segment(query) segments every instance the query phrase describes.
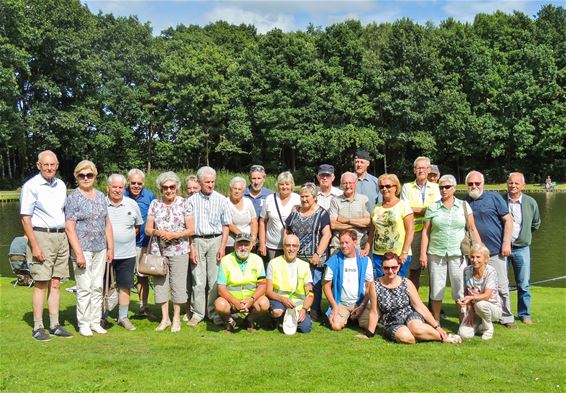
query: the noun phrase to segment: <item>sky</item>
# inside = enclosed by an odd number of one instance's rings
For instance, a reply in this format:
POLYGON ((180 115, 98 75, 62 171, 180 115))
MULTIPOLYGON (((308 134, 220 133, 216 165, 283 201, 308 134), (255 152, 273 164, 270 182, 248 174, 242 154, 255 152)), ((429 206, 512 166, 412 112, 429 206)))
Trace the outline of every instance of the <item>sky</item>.
POLYGON ((564 7, 566 0, 497 0, 367 0, 361 1, 353 0, 331 1, 324 0, 252 1, 156 0, 149 1, 129 0, 81 0, 95 15, 100 11, 118 16, 136 15, 141 22, 150 22, 156 36, 164 29, 182 24, 187 25, 194 24, 203 26, 221 20, 238 25, 242 23, 254 25, 259 33, 266 33, 277 27, 285 32, 304 30, 311 24, 321 28, 349 19, 359 20, 364 24, 390 22, 406 17, 418 23, 423 24, 430 21, 436 24, 450 17, 463 22, 473 22, 475 15, 479 13, 492 13, 499 10, 509 14, 516 10, 533 17, 545 3, 564 7))

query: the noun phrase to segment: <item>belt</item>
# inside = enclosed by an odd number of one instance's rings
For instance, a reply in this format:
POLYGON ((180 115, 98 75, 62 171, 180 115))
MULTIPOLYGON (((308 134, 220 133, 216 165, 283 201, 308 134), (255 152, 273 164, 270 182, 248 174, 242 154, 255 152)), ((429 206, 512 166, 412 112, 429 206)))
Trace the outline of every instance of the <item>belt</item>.
POLYGON ((37 227, 33 227, 34 232, 35 231, 51 233, 63 233, 65 232, 65 228, 47 228, 37 227))
POLYGON ((209 239, 221 236, 221 234, 211 234, 209 235, 194 235, 193 238, 198 238, 209 239))

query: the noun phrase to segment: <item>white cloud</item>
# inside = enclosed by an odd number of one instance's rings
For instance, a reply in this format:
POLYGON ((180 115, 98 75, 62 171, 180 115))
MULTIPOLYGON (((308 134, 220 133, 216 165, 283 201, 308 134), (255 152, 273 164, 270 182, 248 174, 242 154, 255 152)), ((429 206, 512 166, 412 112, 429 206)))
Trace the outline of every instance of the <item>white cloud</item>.
POLYGON ((241 23, 254 25, 259 33, 263 34, 268 32, 275 28, 278 28, 286 32, 298 29, 297 28, 293 16, 289 14, 275 13, 261 13, 230 6, 223 6, 219 7, 216 7, 203 15, 206 23, 222 20, 236 25, 241 23))
POLYGON ((506 13, 511 13, 516 10, 519 11, 523 11, 528 9, 530 4, 528 0, 510 1, 501 0, 499 1, 449 1, 443 8, 447 15, 447 17, 451 17, 464 22, 473 22, 473 21, 477 13, 493 13, 499 10, 506 13))

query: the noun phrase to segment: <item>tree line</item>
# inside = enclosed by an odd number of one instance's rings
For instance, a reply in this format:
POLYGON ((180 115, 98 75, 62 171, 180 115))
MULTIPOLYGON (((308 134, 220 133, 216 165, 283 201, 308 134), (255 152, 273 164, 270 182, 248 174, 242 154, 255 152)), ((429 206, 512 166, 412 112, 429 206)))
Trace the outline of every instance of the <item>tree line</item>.
POLYGON ((529 182, 540 182, 548 175, 562 181, 566 172, 566 120, 565 91, 566 69, 566 8, 544 5, 533 18, 521 12, 478 14, 472 24, 449 19, 438 24, 419 25, 406 18, 390 23, 363 25, 354 19, 322 28, 311 25, 304 31, 286 33, 276 29, 260 35, 253 26, 217 22, 203 27, 179 25, 153 36, 151 25, 140 23, 135 16, 125 18, 101 13, 95 15, 78 0, 0 0, 0 186, 14 186, 33 171, 37 153, 49 147, 59 155, 61 174, 68 179, 77 161, 90 158, 104 174, 131 168, 184 170, 207 165, 242 172, 252 163, 262 163, 272 174, 289 168, 301 179, 311 179, 319 163, 333 163, 339 171, 350 169, 353 153, 362 147, 374 156, 373 173, 391 172, 410 178, 412 162, 419 154, 428 156, 446 172, 461 178, 469 169, 481 169, 491 181, 501 180, 512 170, 525 171, 529 182))

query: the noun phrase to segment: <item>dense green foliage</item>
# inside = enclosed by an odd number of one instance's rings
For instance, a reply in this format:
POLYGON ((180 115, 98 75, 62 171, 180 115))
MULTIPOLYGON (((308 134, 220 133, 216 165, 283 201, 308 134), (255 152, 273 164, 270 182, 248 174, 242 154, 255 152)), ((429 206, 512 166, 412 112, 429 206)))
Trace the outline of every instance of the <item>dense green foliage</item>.
POLYGON ((262 36, 251 26, 218 22, 204 27, 179 25, 153 36, 151 27, 135 19, 93 14, 77 0, 0 0, 0 183, 17 183, 32 171, 36 153, 48 147, 60 156, 62 174, 68 179, 76 162, 86 158, 93 160, 103 174, 132 167, 190 170, 204 164, 239 172, 252 163, 263 163, 272 174, 284 169, 296 171, 299 180, 311 179, 318 163, 331 162, 341 170, 349 169, 353 152, 362 146, 376 157, 373 172, 391 171, 408 177, 414 157, 423 154, 432 157, 445 173, 463 174, 473 168, 486 171, 489 181, 501 180, 509 170, 525 170, 529 181, 540 181, 548 175, 562 181, 566 172, 566 8, 546 5, 532 18, 522 13, 478 14, 471 24, 448 19, 438 26, 417 24, 409 20, 363 26, 360 22, 351 20, 322 29, 311 26, 307 31, 285 33, 276 29, 262 36))

